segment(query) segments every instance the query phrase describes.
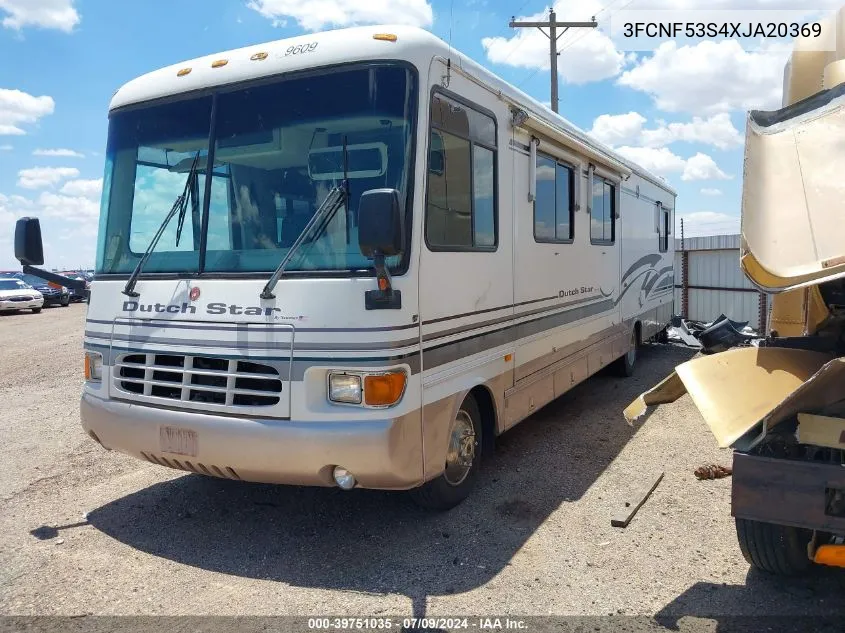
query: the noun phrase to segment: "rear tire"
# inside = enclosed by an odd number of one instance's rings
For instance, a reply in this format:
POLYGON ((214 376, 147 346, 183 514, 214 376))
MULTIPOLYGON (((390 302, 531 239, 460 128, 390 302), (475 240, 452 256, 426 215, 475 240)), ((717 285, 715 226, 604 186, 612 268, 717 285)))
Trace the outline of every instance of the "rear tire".
POLYGON ((450 431, 450 442, 444 472, 436 478, 409 492, 416 504, 428 510, 445 511, 458 505, 469 496, 475 485, 481 460, 482 434, 480 411, 473 396, 468 395, 460 406, 450 431))
POLYGON ((807 547, 812 537, 812 532, 804 529, 738 518, 735 521, 738 540, 743 556, 750 565, 768 573, 783 576, 794 576, 806 573, 813 563, 808 556, 807 547))
POLYGON ((615 373, 621 377, 631 377, 634 373, 638 347, 638 338, 636 329, 632 331, 629 351, 624 355, 615 361, 612 367, 615 373))
POLYGON ((41 312, 42 308, 32 308, 32 313, 33 313, 37 314, 41 312))

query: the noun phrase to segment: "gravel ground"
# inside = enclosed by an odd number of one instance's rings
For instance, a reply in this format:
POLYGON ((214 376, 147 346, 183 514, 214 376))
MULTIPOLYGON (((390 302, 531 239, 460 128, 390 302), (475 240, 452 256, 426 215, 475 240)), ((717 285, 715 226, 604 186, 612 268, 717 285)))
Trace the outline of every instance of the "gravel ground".
POLYGON ((620 379, 602 375, 590 379, 499 439, 494 458, 484 463, 480 487, 472 498, 450 514, 425 514, 401 494, 243 484, 172 471, 100 449, 83 434, 77 418, 81 380, 81 342, 86 306, 82 305, 0 317, 0 390, 3 467, 0 474, 0 612, 4 614, 83 614, 348 615, 563 614, 584 615, 643 614, 675 621, 685 616, 783 615, 844 613, 845 573, 820 568, 807 579, 786 581, 749 570, 738 549, 729 507, 730 479, 700 482, 693 475, 694 468, 705 463, 730 464, 730 451, 719 450, 688 397, 660 408, 638 426, 628 427, 620 413, 626 404, 692 354, 678 347, 649 345, 642 350, 635 378, 620 379), (631 488, 638 488, 662 469, 666 476, 626 530, 610 527, 610 520, 631 488))

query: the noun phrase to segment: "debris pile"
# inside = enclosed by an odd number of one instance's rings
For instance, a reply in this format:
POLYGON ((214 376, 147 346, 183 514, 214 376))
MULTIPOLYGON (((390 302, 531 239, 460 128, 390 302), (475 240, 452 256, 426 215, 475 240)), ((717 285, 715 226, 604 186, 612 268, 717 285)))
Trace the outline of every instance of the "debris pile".
POLYGON ((713 464, 709 465, 701 466, 694 471, 695 476, 700 480, 711 479, 718 479, 730 476, 732 475, 732 467, 713 464))
POLYGON ((751 344, 751 341, 759 337, 746 321, 742 322, 733 321, 721 313, 717 318, 710 322, 706 322, 684 319, 678 316, 674 316, 670 325, 667 329, 667 336, 670 342, 681 343, 690 347, 700 348, 703 354, 710 354, 724 351, 733 347, 751 344))

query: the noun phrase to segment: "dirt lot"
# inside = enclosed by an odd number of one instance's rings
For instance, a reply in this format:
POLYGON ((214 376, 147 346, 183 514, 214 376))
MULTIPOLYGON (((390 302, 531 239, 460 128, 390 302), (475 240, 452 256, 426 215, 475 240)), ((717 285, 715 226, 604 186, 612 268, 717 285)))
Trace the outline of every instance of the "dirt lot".
POLYGON ((82 433, 78 420, 78 401, 82 377, 81 344, 86 305, 0 317, 0 391, 2 440, 0 463, 0 611, 4 614, 252 614, 452 615, 459 614, 656 614, 672 621, 683 616, 719 617, 746 614, 819 614, 844 613, 845 573, 823 569, 804 580, 786 582, 751 571, 739 553, 729 512, 730 479, 700 483, 692 472, 703 463, 730 463, 730 452, 718 449, 688 397, 659 409, 638 427, 628 427, 620 412, 630 400, 691 355, 687 350, 662 346, 645 347, 634 379, 595 376, 500 439, 495 457, 484 464, 482 485, 468 502, 446 515, 425 514, 401 494, 277 487, 229 482, 171 471, 100 449, 82 433), (666 477, 627 529, 612 528, 609 521, 630 488, 637 487, 662 469, 666 477))

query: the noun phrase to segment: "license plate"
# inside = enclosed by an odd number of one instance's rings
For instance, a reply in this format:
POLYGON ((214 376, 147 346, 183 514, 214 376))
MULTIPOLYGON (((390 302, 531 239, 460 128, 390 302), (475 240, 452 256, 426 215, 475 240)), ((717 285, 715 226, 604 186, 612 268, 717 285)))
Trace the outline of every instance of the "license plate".
POLYGON ((164 426, 160 428, 160 449, 162 452, 195 457, 198 452, 198 437, 195 431, 173 427, 164 426))

